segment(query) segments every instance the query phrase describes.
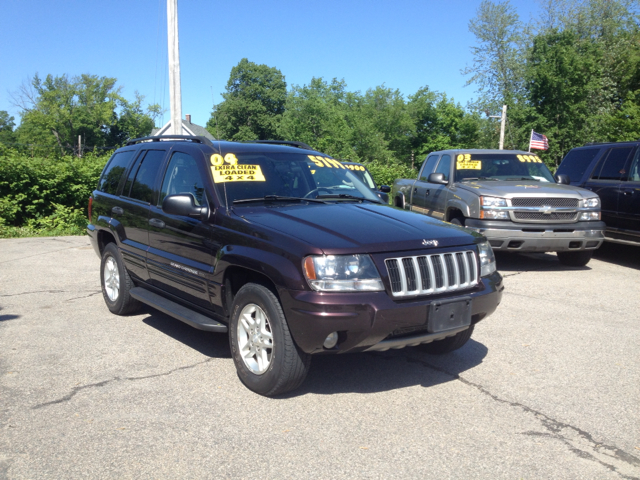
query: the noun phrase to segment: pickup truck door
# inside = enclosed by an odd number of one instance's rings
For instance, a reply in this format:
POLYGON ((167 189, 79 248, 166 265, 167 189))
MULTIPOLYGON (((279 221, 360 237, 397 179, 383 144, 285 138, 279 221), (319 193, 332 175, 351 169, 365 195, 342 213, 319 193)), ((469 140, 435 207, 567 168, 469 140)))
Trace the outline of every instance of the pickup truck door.
POLYGON ((429 190, 434 186, 427 181, 429 174, 433 173, 440 155, 431 155, 426 159, 418 176, 418 178, 413 185, 411 195, 411 210, 421 213, 429 214, 426 210, 426 205, 427 195, 429 195, 429 190))
POLYGON ((621 228, 620 222, 621 222, 618 203, 621 196, 621 189, 627 177, 629 159, 634 148, 633 146, 626 146, 611 148, 605 152, 596 165, 589 180, 585 183, 585 187, 597 194, 601 200, 602 220, 606 223, 607 227, 615 229, 621 228))
MULTIPOLYGON (((427 186, 425 196, 425 203, 424 207, 427 215, 443 220, 444 220, 447 202, 449 194, 449 185, 426 183, 427 186)), ((440 159, 434 173, 442 173, 446 181, 451 181, 451 156, 445 153, 440 159)))

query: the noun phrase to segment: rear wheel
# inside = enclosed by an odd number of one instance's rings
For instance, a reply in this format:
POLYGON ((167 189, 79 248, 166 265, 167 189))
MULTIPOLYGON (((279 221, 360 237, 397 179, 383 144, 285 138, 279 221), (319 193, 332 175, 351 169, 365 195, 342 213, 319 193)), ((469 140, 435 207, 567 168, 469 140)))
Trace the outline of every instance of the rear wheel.
POLYGON ((593 251, 578 251, 576 252, 557 252, 558 259, 563 265, 579 267, 585 266, 589 262, 593 255, 593 251))
POLYGON ((454 336, 450 337, 430 343, 421 345, 418 347, 427 353, 432 354, 445 354, 456 350, 464 346, 468 341, 470 339, 474 329, 473 325, 468 328, 468 329, 458 333, 454 336))
POLYGON ((234 299, 229 329, 230 348, 238 376, 247 388, 261 395, 272 396, 284 393, 298 388, 306 377, 310 363, 310 356, 298 349, 292 338, 280 303, 276 296, 265 286, 253 283, 249 283, 240 288, 234 299))
POLYGON ((107 306, 112 313, 119 315, 124 315, 133 313, 140 308, 140 302, 131 297, 129 293, 133 287, 133 283, 125 267, 117 247, 114 243, 108 243, 104 249, 101 262, 101 286, 104 299, 107 306))

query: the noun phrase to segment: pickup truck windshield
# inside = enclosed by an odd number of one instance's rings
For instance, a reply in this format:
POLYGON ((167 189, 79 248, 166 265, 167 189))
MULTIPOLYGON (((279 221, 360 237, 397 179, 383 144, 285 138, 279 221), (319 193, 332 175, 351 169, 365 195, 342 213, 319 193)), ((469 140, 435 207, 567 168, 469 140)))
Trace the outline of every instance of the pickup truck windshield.
POLYGON ((353 201, 353 199, 363 199, 380 203, 379 199, 354 173, 339 162, 326 156, 294 153, 270 153, 239 153, 213 154, 210 159, 211 171, 214 184, 222 201, 230 205, 235 201, 268 197, 282 197, 315 199, 319 197, 335 201, 353 201))
POLYGON ((497 153, 493 154, 471 154, 457 154, 455 164, 455 182, 478 180, 511 180, 518 181, 527 180, 556 183, 550 171, 538 156, 530 154, 497 153))

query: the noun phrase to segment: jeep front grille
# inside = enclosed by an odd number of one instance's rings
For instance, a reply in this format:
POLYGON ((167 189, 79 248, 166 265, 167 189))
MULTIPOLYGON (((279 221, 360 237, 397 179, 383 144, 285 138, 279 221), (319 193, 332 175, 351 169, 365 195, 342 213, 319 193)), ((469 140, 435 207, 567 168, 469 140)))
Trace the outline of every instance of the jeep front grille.
POLYGON ((577 212, 556 212, 547 214, 535 212, 520 212, 516 211, 514 214, 516 219, 521 220, 559 220, 572 221, 576 220, 577 212))
POLYGON ((478 282, 478 271, 476 255, 473 251, 460 252, 395 258, 390 258, 385 260, 392 291, 394 297, 434 294, 460 290, 475 286, 478 282))
POLYGON ((540 207, 544 206, 557 207, 578 207, 579 200, 575 198, 556 198, 534 197, 519 197, 511 199, 511 205, 515 207, 540 207))

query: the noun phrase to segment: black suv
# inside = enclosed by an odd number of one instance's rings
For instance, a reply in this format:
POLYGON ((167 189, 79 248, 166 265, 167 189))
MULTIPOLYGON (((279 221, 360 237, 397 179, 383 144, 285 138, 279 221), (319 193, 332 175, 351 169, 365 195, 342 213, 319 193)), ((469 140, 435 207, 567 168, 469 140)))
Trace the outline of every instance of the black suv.
POLYGON ((501 300, 503 286, 491 248, 483 236, 439 221, 382 204, 379 198, 340 162, 302 145, 212 142, 203 137, 172 137, 136 139, 116 151, 109 161, 90 200, 88 233, 101 261, 102 294, 110 311, 116 314, 134 313, 141 301, 199 329, 229 333, 231 352, 239 377, 248 388, 262 395, 275 395, 297 388, 307 375, 311 354, 375 351, 421 345, 430 353, 446 353, 461 347, 469 340, 475 324, 493 312, 501 300))
POLYGON ((563 160, 556 173, 567 177, 571 184, 591 190, 599 195, 601 200, 602 220, 606 223, 605 240, 620 243, 640 245, 640 141, 628 142, 588 144, 582 147, 572 149, 563 160))

